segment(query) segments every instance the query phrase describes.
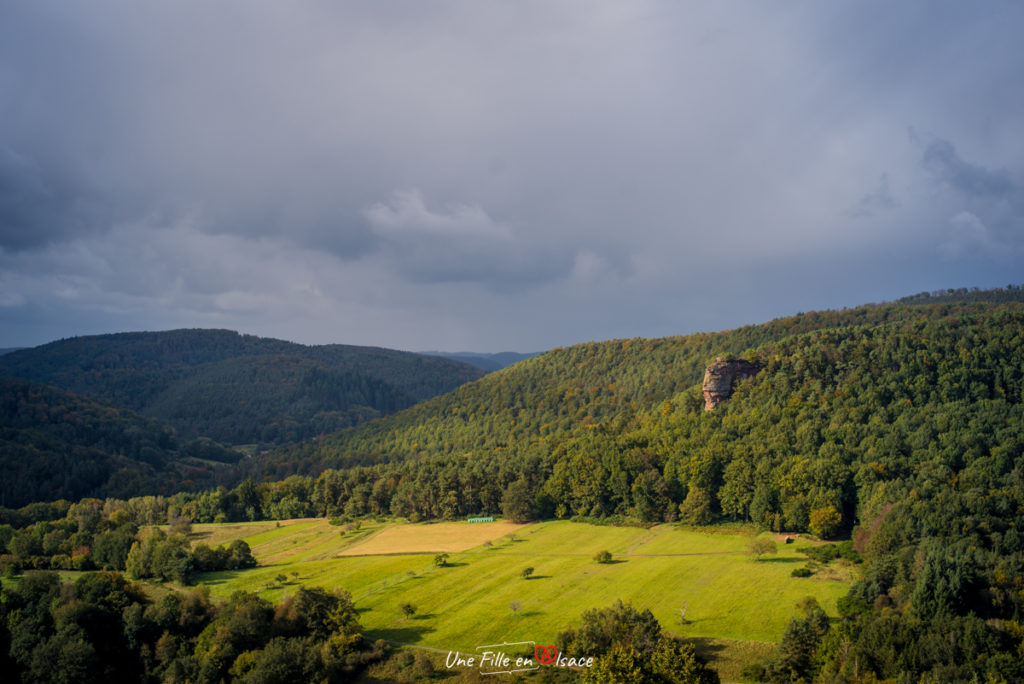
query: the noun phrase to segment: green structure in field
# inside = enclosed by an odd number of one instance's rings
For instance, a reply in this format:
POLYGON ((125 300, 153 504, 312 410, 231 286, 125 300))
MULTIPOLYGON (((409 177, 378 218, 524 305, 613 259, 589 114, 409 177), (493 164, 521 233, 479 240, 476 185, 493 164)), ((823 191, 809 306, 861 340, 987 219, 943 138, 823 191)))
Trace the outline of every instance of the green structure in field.
POLYGON ((494 516, 487 516, 485 517, 472 517, 468 518, 467 522, 471 523, 494 522, 494 516))

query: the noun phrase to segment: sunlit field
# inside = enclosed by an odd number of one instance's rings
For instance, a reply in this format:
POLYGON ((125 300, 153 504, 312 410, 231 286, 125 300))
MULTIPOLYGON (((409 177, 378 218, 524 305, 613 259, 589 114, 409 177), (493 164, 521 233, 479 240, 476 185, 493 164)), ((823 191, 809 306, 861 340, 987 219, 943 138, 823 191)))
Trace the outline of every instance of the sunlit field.
POLYGON ((214 598, 224 598, 239 589, 254 591, 275 602, 302 585, 343 588, 352 593, 368 636, 435 648, 471 650, 483 644, 532 640, 549 643, 587 609, 607 606, 620 598, 640 609, 649 608, 666 630, 693 639, 710 657, 741 662, 762 657, 781 636, 798 600, 812 595, 832 617, 836 614, 836 600, 847 592, 850 570, 840 562, 809 578, 793 578, 790 572, 807 561, 796 549, 810 542, 778 543, 778 553, 756 559, 747 552, 752 533, 743 529, 711 533, 668 524, 648 529, 556 521, 519 526, 503 523, 441 523, 431 524, 363 523, 355 530, 317 519, 230 525, 196 525, 196 541, 224 543, 240 537, 248 542, 261 565, 254 569, 203 574, 198 581, 208 585, 214 598), (593 557, 603 549, 612 553, 612 563, 600 564, 593 557), (399 607, 406 602, 416 607, 415 615, 407 619, 399 607), (438 566, 434 556, 447 552, 447 566, 438 566), (528 579, 521 575, 528 566, 534 570, 528 579))

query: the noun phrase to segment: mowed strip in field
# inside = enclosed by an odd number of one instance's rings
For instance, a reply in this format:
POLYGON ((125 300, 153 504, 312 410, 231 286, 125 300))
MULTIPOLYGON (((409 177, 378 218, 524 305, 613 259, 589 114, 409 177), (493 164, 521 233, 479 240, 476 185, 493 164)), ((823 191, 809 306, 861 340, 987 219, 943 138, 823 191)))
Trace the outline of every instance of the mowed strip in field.
MULTIPOLYGON (((831 566, 829 573, 809 578, 792 578, 790 572, 807 561, 795 548, 807 542, 779 546, 779 553, 756 560, 746 552, 751 536, 739 533, 715 534, 669 525, 654 528, 610 527, 560 521, 529 524, 506 534, 502 523, 364 524, 357 530, 344 532, 320 519, 237 526, 236 532, 249 543, 262 566, 248 570, 201 575, 214 597, 225 597, 239 589, 254 590, 274 602, 301 585, 345 588, 352 593, 368 636, 433 647, 469 651, 481 644, 523 641, 551 643, 559 631, 578 623, 583 610, 605 607, 622 598, 640 609, 649 608, 667 631, 702 640, 727 658, 748 651, 764 652, 781 637, 798 601, 812 595, 830 615, 836 616, 836 600, 848 591, 849 568, 831 566), (462 551, 450 551, 450 566, 437 568, 428 552, 446 551, 442 544, 467 544, 482 537, 490 537, 462 551), (602 549, 613 553, 613 563, 599 564, 592 559, 602 549), (398 606, 411 602, 418 610, 413 618, 406 618, 398 606), (679 624, 679 609, 686 607, 686 624, 679 624), (532 566, 534 576, 524 580, 522 570, 532 566)), ((223 529, 211 532, 223 543, 230 540, 223 529)))
POLYGON ((460 552, 513 533, 526 526, 509 522, 469 523, 448 523, 388 526, 362 541, 357 542, 339 552, 339 556, 460 552))

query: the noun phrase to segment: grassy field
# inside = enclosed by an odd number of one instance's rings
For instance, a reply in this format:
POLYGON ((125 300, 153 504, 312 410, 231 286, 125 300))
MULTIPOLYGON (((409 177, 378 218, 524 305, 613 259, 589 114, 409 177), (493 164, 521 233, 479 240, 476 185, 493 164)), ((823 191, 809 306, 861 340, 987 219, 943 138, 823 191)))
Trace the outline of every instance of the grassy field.
POLYGON ((795 549, 807 542, 779 546, 779 553, 756 560, 747 554, 750 532, 711 533, 669 525, 652 528, 611 527, 556 521, 517 526, 504 523, 369 524, 348 531, 319 519, 230 525, 195 525, 196 540, 214 544, 245 538, 261 566, 245 571, 209 573, 199 578, 217 599, 240 589, 255 591, 274 602, 301 585, 345 588, 352 593, 368 636, 436 648, 469 651, 483 644, 531 640, 548 644, 587 609, 607 606, 619 599, 650 610, 668 631, 697 640, 698 647, 713 659, 723 675, 734 677, 743 663, 762 657, 781 636, 798 600, 813 595, 829 615, 836 615, 836 599, 847 592, 850 570, 834 565, 814 578, 796 579, 789 574, 807 560, 795 549), (613 553, 613 563, 599 565, 592 557, 602 549, 613 553), (450 555, 449 567, 436 567, 433 553, 445 551, 450 555), (405 618, 398 607, 407 602, 418 608, 415 617, 405 618), (686 607, 686 624, 679 624, 679 608, 686 607), (535 569, 529 580, 520 575, 526 566, 535 569))

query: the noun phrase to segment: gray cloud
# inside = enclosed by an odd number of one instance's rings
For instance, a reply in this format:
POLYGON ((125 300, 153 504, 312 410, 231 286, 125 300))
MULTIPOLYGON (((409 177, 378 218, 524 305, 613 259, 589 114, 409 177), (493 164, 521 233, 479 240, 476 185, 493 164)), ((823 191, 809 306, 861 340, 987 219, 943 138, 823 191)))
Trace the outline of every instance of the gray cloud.
POLYGON ((991 171, 980 166, 966 162, 959 157, 953 144, 946 140, 936 139, 928 145, 923 156, 923 164, 939 179, 965 195, 984 198, 1004 198, 1015 194, 1020 191, 1013 181, 1008 170, 1004 168, 991 171))
POLYGON ((993 238, 988 228, 979 217, 969 211, 963 211, 950 218, 950 229, 946 237, 939 245, 939 251, 948 258, 955 259, 974 254, 995 252, 1000 246, 993 238))
POLYGON ((815 306, 846 305, 942 287, 1003 284, 1019 278, 1021 260, 1022 91, 1005 87, 1024 66, 1018 35, 1024 10, 1012 2, 977 8, 956 2, 683 6, 668 2, 531 1, 509 5, 465 1, 259 5, 236 0, 155 4, 108 0, 82 5, 39 0, 0 9, 0 330, 0 346, 43 342, 51 336, 121 329, 216 325, 311 342, 339 341, 409 348, 535 349, 585 339, 671 333, 736 325, 815 306), (922 144, 906 137, 907 127, 941 134, 922 144), (841 263, 846 276, 829 280, 826 265, 841 263))
POLYGON ((954 191, 958 202, 949 206, 957 208, 948 219, 948 228, 939 245, 939 252, 948 259, 985 257, 1000 260, 1015 259, 1024 254, 1024 191, 1007 168, 992 169, 962 160, 952 142, 937 138, 929 144, 923 154, 922 163, 935 180, 954 191))
POLYGON ((107 216, 101 198, 96 195, 85 179, 68 177, 64 168, 56 172, 46 169, 34 158, 17 152, 8 147, 0 147, 0 248, 11 250, 25 250, 93 231, 107 216))
POLYGON ((382 252, 374 257, 388 259, 404 277, 423 283, 462 282, 477 283, 498 291, 516 290, 568 275, 573 266, 574 256, 570 250, 519 239, 512 227, 493 220, 482 207, 475 205, 455 204, 440 210, 428 208, 419 190, 397 191, 387 201, 373 204, 363 212, 374 233, 383 243, 382 252))
POLYGON ((891 193, 887 174, 882 174, 876 189, 862 196, 855 206, 847 211, 847 215, 856 218, 873 216, 876 211, 895 209, 902 205, 891 193))

